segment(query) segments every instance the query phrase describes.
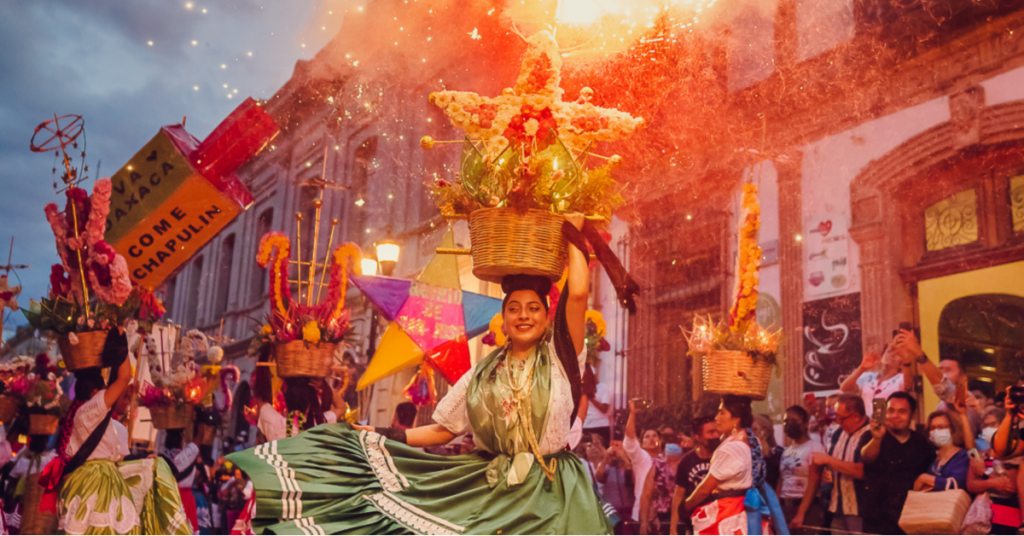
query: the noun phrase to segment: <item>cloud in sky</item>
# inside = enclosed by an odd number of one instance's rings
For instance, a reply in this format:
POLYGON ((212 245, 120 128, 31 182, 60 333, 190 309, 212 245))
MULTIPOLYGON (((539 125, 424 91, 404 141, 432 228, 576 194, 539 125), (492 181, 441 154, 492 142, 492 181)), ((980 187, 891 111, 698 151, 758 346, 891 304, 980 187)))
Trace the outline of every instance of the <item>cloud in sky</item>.
MULTIPOLYGON (((35 126, 56 114, 80 114, 85 117, 89 177, 110 176, 164 125, 178 123, 186 116, 190 133, 201 139, 247 96, 267 99, 290 78, 296 61, 310 58, 339 30, 347 0, 223 0, 216 2, 205 0, 37 0, 0 3, 0 249, 5 254, 11 236, 15 237, 14 263, 33 265, 10 279, 23 284, 22 305, 47 293, 49 265, 58 262, 53 237, 42 209, 48 202, 64 203, 53 191, 54 155, 30 153, 28 144, 35 126)), ((25 324, 22 314, 7 316, 18 324, 25 324)), ((82 185, 91 191, 92 180, 82 185)))

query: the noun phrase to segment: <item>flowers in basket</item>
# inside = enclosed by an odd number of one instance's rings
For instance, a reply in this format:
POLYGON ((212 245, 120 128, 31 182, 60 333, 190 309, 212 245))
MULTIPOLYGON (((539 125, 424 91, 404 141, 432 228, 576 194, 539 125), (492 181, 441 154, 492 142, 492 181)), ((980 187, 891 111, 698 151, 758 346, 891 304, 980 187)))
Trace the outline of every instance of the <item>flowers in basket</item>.
POLYGON ((63 416, 70 404, 60 385, 56 367, 51 366, 49 355, 42 353, 35 357, 35 365, 31 372, 17 372, 9 385, 8 394, 24 399, 28 414, 44 414, 59 417, 63 416))
POLYGON ((199 404, 205 395, 205 381, 193 372, 193 377, 184 381, 179 380, 187 375, 184 370, 169 376, 154 374, 152 384, 144 383, 140 391, 140 405, 147 407, 164 407, 176 405, 192 405, 199 404))
MULTIPOLYGON (((643 121, 624 112, 592 105, 593 90, 584 88, 575 102, 565 102, 560 84, 561 57, 556 43, 550 32, 542 31, 527 39, 528 46, 515 87, 504 89, 501 95, 493 98, 470 92, 442 91, 430 94, 430 102, 442 109, 454 126, 466 132, 459 179, 452 181, 439 177, 431 186, 442 215, 468 214, 479 208, 510 207, 521 210, 540 209, 559 214, 573 212, 609 217, 613 208, 622 202, 617 185, 610 175, 611 169, 622 160, 618 157, 604 158, 591 153, 592 143, 599 141, 609 141, 629 136, 643 121), (607 162, 593 167, 590 160, 600 158, 607 162)), ((427 136, 420 140, 422 148, 431 149, 436 141, 427 136)))
POLYGON ((760 210, 757 185, 745 184, 742 188, 741 213, 738 232, 739 236, 735 291, 727 322, 715 322, 709 317, 695 317, 692 331, 683 331, 688 343, 690 355, 704 356, 714 351, 739 351, 747 353, 757 360, 765 360, 775 363, 781 330, 770 331, 759 324, 756 318, 761 250, 758 244, 760 221, 760 210))
POLYGON ((270 271, 270 292, 271 310, 266 321, 254 337, 249 352, 256 355, 267 345, 301 340, 310 344, 341 342, 350 331, 350 312, 345 306, 349 269, 360 275, 360 251, 356 245, 349 243, 338 246, 329 256, 327 262, 330 277, 325 301, 313 303, 313 294, 319 296, 319 290, 314 290, 315 283, 309 285, 306 302, 294 300, 291 293, 289 278, 290 239, 281 232, 270 232, 262 237, 257 255, 257 263, 270 271))
POLYGON ((96 180, 91 197, 84 189, 70 186, 65 190, 66 202, 63 212, 55 203, 48 204, 44 209, 54 235, 61 263, 51 267, 49 296, 38 301, 32 299, 29 309, 23 311, 30 324, 37 329, 50 329, 61 335, 106 329, 120 325, 128 318, 152 321, 164 313, 162 306, 152 293, 133 287, 125 259, 103 240, 110 202, 112 187, 110 179, 96 180))

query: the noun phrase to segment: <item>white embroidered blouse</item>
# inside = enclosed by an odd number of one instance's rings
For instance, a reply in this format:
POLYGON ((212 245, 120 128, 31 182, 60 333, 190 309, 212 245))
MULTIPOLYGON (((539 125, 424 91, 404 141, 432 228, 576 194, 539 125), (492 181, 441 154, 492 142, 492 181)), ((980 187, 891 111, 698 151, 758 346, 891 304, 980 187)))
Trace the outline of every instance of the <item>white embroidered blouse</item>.
MULTIPOLYGON (((565 371, 557 356, 553 342, 549 342, 549 354, 553 362, 551 367, 552 375, 551 400, 549 404, 547 424, 539 446, 542 455, 552 454, 565 449, 569 442, 570 428, 573 406, 571 387, 565 371)), ((464 434, 470 426, 466 401, 468 384, 478 364, 465 373, 438 404, 432 417, 434 421, 456 435, 464 434)), ((581 371, 585 368, 586 348, 577 356, 581 371)), ((474 433, 474 442, 477 448, 485 448, 474 433)))

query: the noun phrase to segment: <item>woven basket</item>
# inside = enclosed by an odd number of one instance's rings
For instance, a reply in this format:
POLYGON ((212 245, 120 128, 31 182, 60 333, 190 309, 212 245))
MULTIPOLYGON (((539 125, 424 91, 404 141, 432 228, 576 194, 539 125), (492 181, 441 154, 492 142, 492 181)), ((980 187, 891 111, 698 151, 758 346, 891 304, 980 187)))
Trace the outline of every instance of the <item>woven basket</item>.
POLYGON ((768 385, 772 370, 772 364, 764 359, 755 360, 748 352, 733 351, 711 351, 703 357, 703 385, 706 392, 718 394, 729 394, 747 396, 754 400, 762 400, 766 398, 768 385))
POLYGON ((29 414, 29 435, 51 435, 55 433, 58 427, 59 417, 48 414, 29 414))
POLYGON ((159 430, 186 428, 191 425, 194 413, 194 408, 192 405, 180 404, 171 404, 173 405, 149 407, 152 426, 159 430))
POLYGON ((327 343, 311 344, 299 340, 286 343, 274 344, 273 352, 277 367, 277 374, 279 378, 300 377, 325 377, 329 374, 337 344, 327 343))
POLYGON ((25 484, 23 509, 19 533, 26 535, 41 535, 58 534, 58 518, 55 512, 43 512, 40 506, 44 490, 38 482, 42 470, 41 466, 38 471, 27 476, 25 484))
POLYGON ((103 330, 77 333, 78 344, 71 344, 67 335, 63 335, 58 338, 58 346, 67 370, 73 371, 102 366, 102 352, 108 332, 103 330))
POLYGON ((6 395, 0 395, 0 422, 9 425, 11 420, 16 416, 20 408, 21 400, 15 397, 6 395))
POLYGON ((530 209, 523 213, 506 208, 491 208, 474 211, 470 216, 469 225, 472 248, 473 272, 476 277, 482 280, 499 283, 505 275, 520 274, 547 276, 553 281, 559 280, 565 268, 568 248, 562 232, 563 217, 542 210, 530 209))
POLYGON ((212 445, 216 436, 217 428, 211 425, 200 423, 197 428, 196 434, 193 439, 196 444, 207 446, 212 445))

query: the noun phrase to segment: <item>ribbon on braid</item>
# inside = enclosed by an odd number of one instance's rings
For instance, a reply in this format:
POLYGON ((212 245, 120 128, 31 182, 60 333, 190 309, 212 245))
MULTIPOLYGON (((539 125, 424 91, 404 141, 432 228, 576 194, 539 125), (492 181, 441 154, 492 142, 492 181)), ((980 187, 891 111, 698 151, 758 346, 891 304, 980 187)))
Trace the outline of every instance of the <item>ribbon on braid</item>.
POLYGON ((620 305, 624 306, 631 314, 636 313, 635 295, 640 292, 639 286, 629 273, 625 269, 621 262, 601 236, 597 229, 589 220, 585 220, 582 230, 578 230, 568 221, 562 223, 563 236, 583 253, 592 248, 596 257, 605 270, 616 292, 620 305), (589 242, 590 248, 586 247, 589 242))
POLYGON ((60 436, 57 447, 57 454, 66 461, 68 460, 67 449, 74 426, 74 420, 79 410, 85 403, 81 400, 76 398, 71 404, 62 424, 60 436))

